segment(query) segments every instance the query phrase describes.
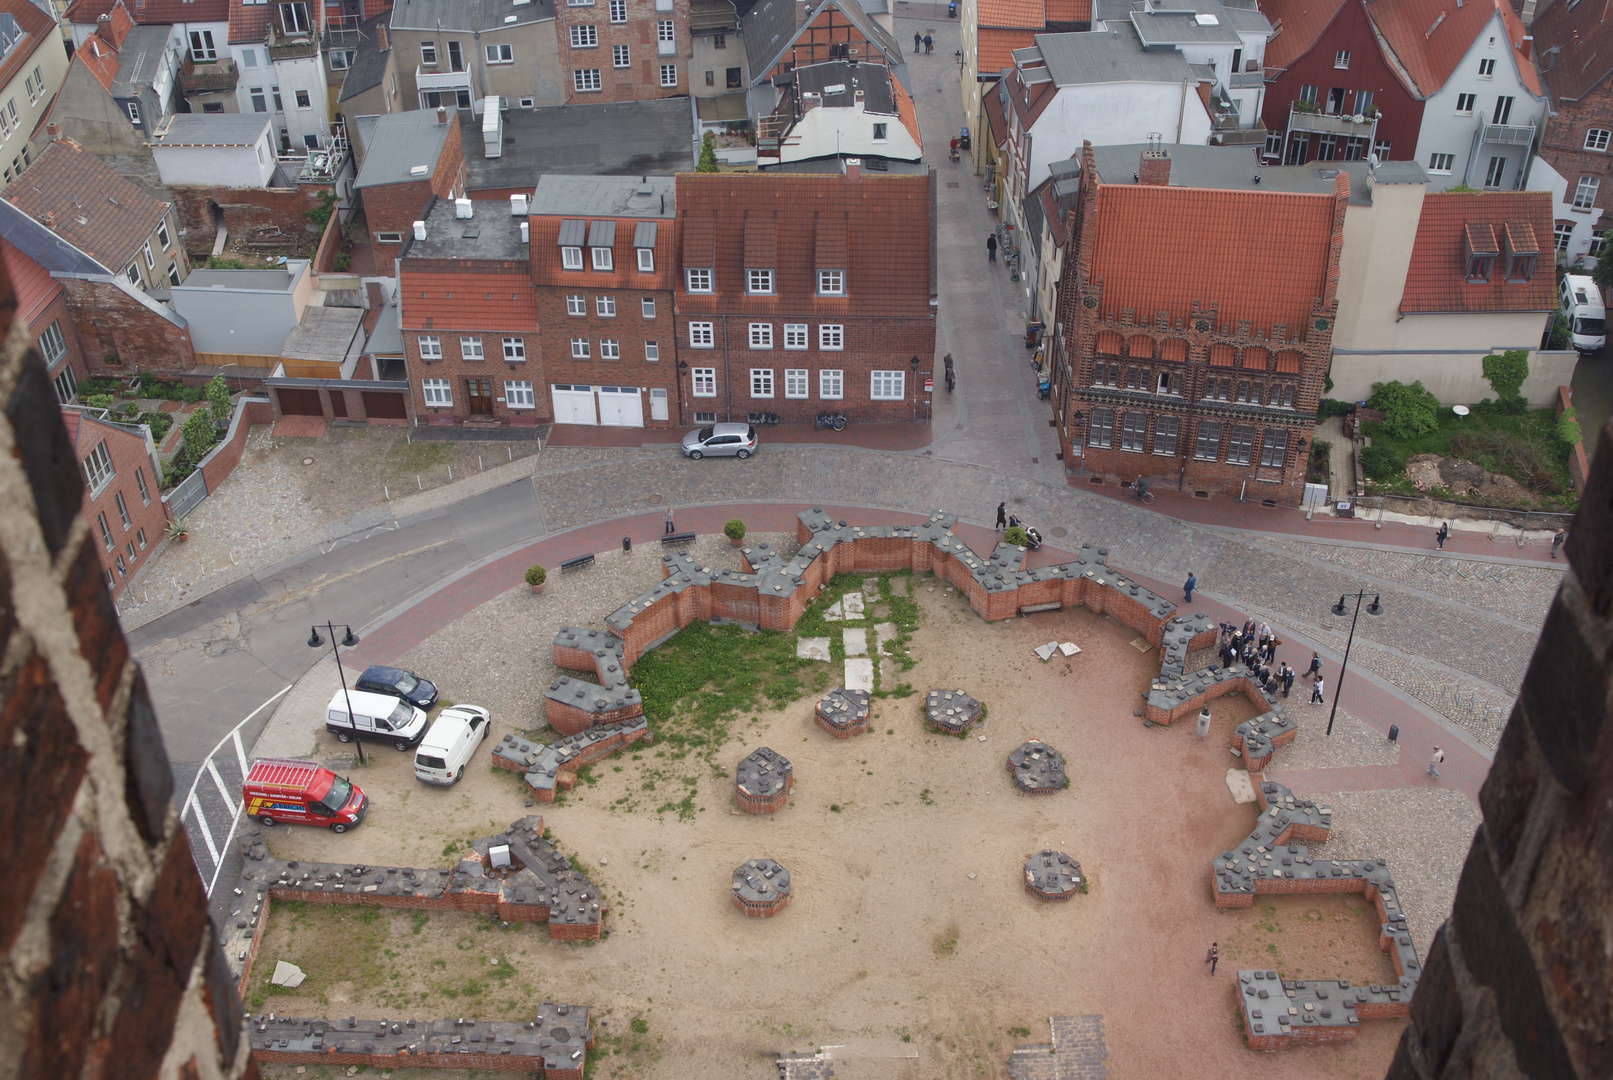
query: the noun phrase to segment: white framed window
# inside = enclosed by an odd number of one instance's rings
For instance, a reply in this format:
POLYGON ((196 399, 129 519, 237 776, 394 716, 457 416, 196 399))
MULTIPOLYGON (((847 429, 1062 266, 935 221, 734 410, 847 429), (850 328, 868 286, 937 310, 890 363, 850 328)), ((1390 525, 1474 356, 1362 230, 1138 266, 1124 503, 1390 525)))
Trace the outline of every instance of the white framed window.
POLYGON ((170 234, 166 222, 161 222, 157 231, 157 236, 160 246, 166 251, 171 245, 170 234))
POLYGON ((1504 155, 1491 156, 1486 172, 1484 188, 1499 188, 1503 186, 1504 177, 1507 159, 1504 155))
POLYGON ((871 374, 871 400, 900 400, 904 397, 905 381, 905 370, 873 370, 871 374))
POLYGON ((626 0, 609 0, 609 21, 613 24, 625 24, 627 20, 627 11, 626 0))
POLYGON ((773 325, 769 322, 762 323, 750 323, 748 329, 749 348, 754 349, 773 349, 773 325))
POLYGON ((1599 188, 1599 178, 1592 176, 1581 176, 1577 183, 1572 205, 1574 209, 1588 210, 1593 208, 1599 188))
MULTIPOLYGON (((1596 232, 1592 234, 1589 248, 1587 254, 1593 258, 1599 257, 1602 251, 1604 243, 1604 234, 1600 232, 1596 232)), ((64 369, 65 372, 71 369, 64 369)))
POLYGON ((1608 148, 1611 132, 1607 129, 1592 128, 1587 131, 1583 149, 1600 152, 1605 152, 1608 148))
POLYGON ((630 46, 623 44, 612 45, 613 66, 617 68, 627 68, 631 66, 630 55, 630 46))
POLYGON ((1454 158, 1452 153, 1432 153, 1429 159, 1428 172, 1435 174, 1451 174, 1454 158))
POLYGON ((644 345, 644 354, 646 362, 658 362, 659 358, 659 351, 658 342, 650 341, 646 341, 644 345))
POLYGON ((462 360, 482 360, 484 356, 482 338, 473 336, 461 336, 459 340, 462 360))
POLYGON ((1161 415, 1156 417, 1153 452, 1157 456, 1171 457, 1175 455, 1177 444, 1180 420, 1177 416, 1161 415))
POLYGON ((143 550, 149 545, 145 534, 143 528, 136 528, 136 536, 140 549, 143 550))
POLYGON ((138 286, 141 284, 140 276, 137 264, 131 263, 126 271, 126 276, 131 285, 138 286))
POLYGON ((690 347, 695 348, 712 348, 714 341, 713 322, 690 322, 688 326, 690 347))
POLYGON ((586 314, 586 301, 584 295, 566 295, 566 308, 568 316, 582 316, 586 314))
POLYGON ((573 24, 570 28, 570 43, 573 48, 583 48, 596 47, 598 43, 597 32, 597 27, 591 24, 579 25, 573 24))
POLYGON ((530 409, 535 408, 534 392, 532 381, 504 381, 504 388, 505 403, 508 408, 515 409, 530 409))
POLYGON ((421 64, 424 66, 434 66, 438 63, 436 47, 434 43, 427 42, 421 44, 421 64))
POLYGON ((1456 109, 1456 114, 1465 116, 1473 114, 1476 102, 1476 94, 1470 93, 1458 94, 1456 109))
POLYGON ((601 360, 620 360, 620 350, 619 341, 611 339, 601 339, 600 343, 601 355, 601 360))
POLYGON ((1261 467, 1281 467, 1285 461, 1288 435, 1285 430, 1267 429, 1264 435, 1259 459, 1261 467))
POLYGON ((121 492, 117 492, 114 496, 115 505, 121 521, 122 526, 125 531, 129 530, 132 524, 121 492))
POLYGON ((334 70, 348 70, 356 50, 338 50, 330 51, 329 57, 330 67, 334 70))
POLYGON ((808 324, 784 323, 783 340, 784 348, 788 350, 805 350, 808 346, 808 324))
POLYGON ((656 316, 656 302, 654 298, 648 297, 641 299, 641 314, 644 319, 649 320, 653 320, 656 316))
POLYGON ((692 397, 716 397, 715 372, 715 367, 695 367, 691 369, 692 389, 692 397))
POLYGON ((689 293, 713 293, 713 269, 706 268, 704 269, 686 269, 686 288, 689 293))
POLYGON ((831 270, 819 269, 817 275, 818 294, 828 296, 839 296, 844 295, 844 271, 836 269, 831 270))
POLYGON ((653 273, 655 268, 654 263, 654 252, 652 248, 636 248, 638 272, 653 273))
POLYGON ((524 337, 504 337, 502 341, 503 357, 506 362, 524 362, 526 358, 524 342, 524 337))
POLYGON ((59 326, 59 320, 54 320, 39 337, 37 341, 39 350, 48 367, 54 365, 66 352, 65 341, 59 326))
POLYGON ((574 92, 586 92, 599 91, 601 87, 601 74, 599 69, 574 69, 573 74, 574 92))
POLYGON ((882 143, 888 141, 888 124, 884 122, 879 122, 872 125, 873 132, 872 137, 873 141, 877 143, 882 143))
POLYGON ((839 351, 843 349, 843 326, 839 324, 819 324, 819 349, 827 351, 839 351))
POLYGON ((819 397, 826 400, 839 400, 843 398, 843 369, 819 369, 819 397))
POLYGON ((612 318, 616 316, 616 302, 614 297, 610 296, 596 296, 596 312, 598 316, 612 318))
POLYGON ((125 545, 125 552, 128 557, 129 564, 132 565, 137 561, 137 551, 133 540, 128 540, 125 545))
POLYGON ((1349 50, 1336 50, 1334 65, 1336 69, 1349 69, 1351 55, 1349 50))
POLYGON ((1380 162, 1389 160, 1391 148, 1391 142, 1387 140, 1374 140, 1373 148, 1373 152, 1380 162))
POLYGON ((571 338, 571 356, 575 359, 586 359, 590 358, 591 352, 591 347, 589 339, 583 338, 571 338))
POLYGON ((124 104, 127 114, 131 122, 137 125, 141 123, 141 115, 138 103, 132 100, 124 102, 124 104))
POLYGON ((809 395, 809 371, 805 369, 784 369, 784 396, 788 399, 806 399, 809 395))
MULTIPOLYGON (((151 501, 149 489, 142 468, 136 467, 135 474, 138 491, 142 500, 142 504, 149 506, 151 501)), ((142 538, 141 543, 142 548, 146 545, 142 538)))
POLYGON ((584 266, 581 248, 576 246, 562 246, 562 270, 582 270, 584 266))
POLYGON ((436 335, 420 335, 418 339, 419 354, 422 360, 440 360, 442 356, 440 338, 436 335))
POLYGON ((597 271, 611 271, 613 267, 612 249, 608 247, 591 247, 592 268, 597 271))
POLYGON ((755 398, 772 398, 774 394, 774 369, 750 369, 750 397, 755 398))
POLYGON ((672 44, 675 42, 674 22, 670 20, 661 20, 657 22, 657 39, 659 43, 672 44))
POLYGON ((299 89, 294 91, 295 102, 298 109, 308 109, 312 107, 310 91, 299 89))
POLYGON ((149 241, 144 244, 142 253, 148 269, 154 268, 155 260, 153 252, 149 241))
POLYGON ((83 461, 83 469, 92 499, 112 479, 114 472, 107 446, 104 440, 99 443, 83 461))
POLYGON ((423 400, 428 407, 452 407, 451 386, 450 381, 446 379, 422 379, 422 386, 423 400))
MULTIPOLYGON (((76 378, 71 365, 64 365, 54 379, 53 385, 59 404, 70 404, 75 400, 77 391, 76 378)), ((1592 243, 1599 242, 1599 234, 1592 243)))
POLYGON ((771 294, 773 290, 773 271, 769 269, 747 269, 747 292, 751 294, 771 294))
POLYGON ((189 35, 193 60, 200 63, 210 62, 216 59, 217 54, 213 37, 211 30, 202 30, 198 31, 190 31, 189 35))
POLYGON ((1553 227, 1555 252, 1560 255, 1566 253, 1571 242, 1574 229, 1574 223, 1570 221, 1557 221, 1553 227))
POLYGON ((1478 77, 1486 79, 1493 78, 1495 66, 1495 59, 1484 59, 1479 62, 1478 77))
POLYGON ((678 86, 678 70, 675 64, 661 64, 660 69, 660 87, 665 88, 673 88, 678 86))
POLYGON ((513 44, 487 44, 485 48, 486 61, 490 64, 508 64, 513 63, 513 44))
MULTIPOLYGON (((105 550, 110 553, 115 550, 115 542, 110 532, 104 511, 97 514, 97 521, 105 550)), ((122 565, 120 560, 119 565, 120 573, 122 570, 122 565)))
POLYGON ((573 7, 594 6, 594 0, 567 0, 567 6, 573 7))

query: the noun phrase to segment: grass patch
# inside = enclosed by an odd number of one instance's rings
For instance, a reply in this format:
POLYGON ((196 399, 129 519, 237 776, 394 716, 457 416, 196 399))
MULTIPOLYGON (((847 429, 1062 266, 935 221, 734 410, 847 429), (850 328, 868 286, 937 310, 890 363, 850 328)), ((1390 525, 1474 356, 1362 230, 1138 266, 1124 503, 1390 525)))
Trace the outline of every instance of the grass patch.
POLYGON ((441 442, 430 442, 424 441, 419 443, 408 442, 400 445, 394 445, 388 453, 388 463, 398 475, 420 473, 434 466, 445 464, 449 460, 450 452, 448 444, 441 442))
POLYGON ((933 948, 937 956, 944 957, 954 955, 957 949, 961 930, 955 920, 943 930, 935 935, 932 941, 933 948))
POLYGON ((1031 1033, 1029 1027, 1019 1026, 1007 1028, 1007 1034, 1016 1038, 1028 1038, 1031 1033))
MULTIPOLYGON (((1415 455, 1428 453, 1470 460, 1489 471, 1511 477, 1535 495, 1535 504, 1528 509, 1573 510, 1577 505, 1567 467, 1573 445, 1562 438, 1552 410, 1543 408, 1512 414, 1481 407, 1462 419, 1447 409, 1439 409, 1434 429, 1406 439, 1389 434, 1381 423, 1364 423, 1361 430, 1372 439, 1374 451, 1379 447, 1402 462, 1415 455)), ((1378 490, 1409 494, 1420 494, 1403 475, 1377 483, 1378 490)))

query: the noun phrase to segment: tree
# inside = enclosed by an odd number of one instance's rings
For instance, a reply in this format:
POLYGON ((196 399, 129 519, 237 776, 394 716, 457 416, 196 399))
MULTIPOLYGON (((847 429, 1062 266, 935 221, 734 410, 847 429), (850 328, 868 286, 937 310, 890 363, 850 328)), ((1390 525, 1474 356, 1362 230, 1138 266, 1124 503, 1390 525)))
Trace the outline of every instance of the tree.
POLYGON ((702 173, 715 173, 721 171, 715 153, 713 133, 707 131, 704 136, 696 171, 702 173))
POLYGON ((1401 439, 1411 439, 1433 430, 1438 426, 1439 409, 1438 400, 1417 381, 1409 385, 1398 382, 1373 383, 1369 406, 1384 412, 1383 428, 1389 435, 1401 439))
POLYGON ((227 423, 233 410, 228 388, 221 374, 214 376, 207 385, 205 394, 212 420, 219 425, 227 423))
POLYGON ((1613 287, 1613 242, 1613 238, 1604 239, 1602 247, 1591 275, 1594 282, 1604 290, 1613 287))
POLYGON ((207 409, 196 409, 183 425, 182 431, 186 455, 191 463, 198 464, 217 439, 217 429, 207 409))

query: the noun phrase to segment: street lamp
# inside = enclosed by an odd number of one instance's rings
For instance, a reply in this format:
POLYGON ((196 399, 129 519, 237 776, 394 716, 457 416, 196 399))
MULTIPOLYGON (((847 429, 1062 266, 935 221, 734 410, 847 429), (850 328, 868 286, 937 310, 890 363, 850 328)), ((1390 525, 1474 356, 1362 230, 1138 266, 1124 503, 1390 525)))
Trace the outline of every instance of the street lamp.
MULTIPOLYGON (((357 761, 362 764, 365 759, 352 710, 350 695, 345 679, 345 672, 342 665, 333 624, 327 621, 324 628, 330 637, 333 654, 336 660, 343 690, 343 695, 348 707, 348 719, 355 743, 357 761)), ((352 648, 359 643, 359 638, 354 634, 349 626, 344 625, 344 634, 339 644, 344 647, 352 648)), ((311 627, 307 645, 311 648, 320 648, 325 643, 319 632, 320 627, 316 625, 311 627)))
MULTIPOLYGON (((1330 735, 1332 729, 1344 678, 1347 668, 1349 656, 1357 621, 1361 610, 1361 602, 1364 597, 1364 589, 1360 589, 1358 593, 1345 653, 1341 667, 1339 681, 1334 690, 1334 699, 1325 734, 1330 735)), ((1341 595, 1340 600, 1330 609, 1334 615, 1340 617, 1344 616, 1348 610, 1346 602, 1347 595, 1341 595)), ((1375 594, 1374 599, 1366 608, 1367 612, 1375 617, 1381 614, 1380 594, 1375 594)))

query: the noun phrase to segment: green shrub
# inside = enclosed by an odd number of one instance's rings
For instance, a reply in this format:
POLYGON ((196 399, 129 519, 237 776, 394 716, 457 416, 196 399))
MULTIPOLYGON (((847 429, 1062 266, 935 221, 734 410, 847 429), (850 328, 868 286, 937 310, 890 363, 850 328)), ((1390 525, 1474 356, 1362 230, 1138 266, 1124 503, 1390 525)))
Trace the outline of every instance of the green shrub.
POLYGON ((1028 543, 1028 536, 1025 530, 1017 525, 1006 529, 1002 538, 1005 543, 1021 547, 1026 547, 1028 543))
MULTIPOLYGON (((1570 327, 1564 315, 1559 312, 1555 316, 1548 336, 1547 347, 1552 350, 1568 350, 1571 345, 1570 327)), ((1613 245, 1609 245, 1610 249, 1613 249, 1613 245)))
POLYGON ((209 269, 245 269, 246 265, 242 260, 234 258, 215 256, 210 256, 207 264, 209 269))
POLYGON ((1368 479, 1379 482, 1391 480, 1403 473, 1405 468, 1405 460, 1388 447, 1380 444, 1375 444, 1361 452, 1361 463, 1364 475, 1368 479))
POLYGON ((1327 420, 1332 417, 1347 415, 1353 408, 1353 403, 1330 398, 1323 398, 1320 402, 1318 414, 1318 422, 1327 420))
POLYGON ((1400 382, 1372 383, 1373 394, 1369 401, 1370 406, 1384 413, 1383 429, 1398 439, 1411 439, 1434 430, 1438 426, 1439 404, 1432 394, 1425 389, 1419 380, 1408 386, 1400 382))
POLYGON ((222 425, 229 421, 232 410, 229 390, 221 374, 213 377, 206 386, 205 393, 211 417, 216 424, 222 425))
POLYGON ((321 191, 320 196, 320 204, 305 211, 303 216, 313 224, 322 234, 335 208, 337 199, 334 193, 329 191, 321 191))
POLYGON ((731 519, 724 524, 723 531, 725 536, 732 540, 743 541, 747 531, 745 523, 739 519, 731 519))
POLYGON ((114 405, 114 398, 109 394, 92 394, 85 399, 85 404, 91 408, 100 409, 111 409, 114 405))
POLYGON ((1572 446, 1582 442, 1582 431, 1577 419, 1576 410, 1572 406, 1563 412, 1556 422, 1556 429, 1557 437, 1567 445, 1572 446))
POLYGON ((524 576, 525 582, 530 586, 542 586, 546 581, 547 571, 542 565, 533 565, 526 569, 524 576))
POLYGON ((721 170, 714 150, 714 135, 710 132, 706 132, 703 138, 696 171, 703 173, 715 173, 721 170))
POLYGON ((1502 353, 1487 355, 1482 360, 1483 373, 1501 401, 1517 398, 1521 387, 1529 373, 1526 350, 1508 350, 1502 353))
POLYGON ((153 439, 159 445, 172 426, 173 420, 171 415, 158 411, 154 411, 141 414, 138 421, 150 427, 153 439))
POLYGON ((200 462, 207 452, 217 440, 217 428, 207 410, 197 410, 183 423, 182 430, 186 454, 192 462, 200 462))
POLYGON ((203 389, 199 387, 183 386, 179 386, 175 393, 176 399, 186 403, 195 403, 201 401, 204 395, 203 389))

